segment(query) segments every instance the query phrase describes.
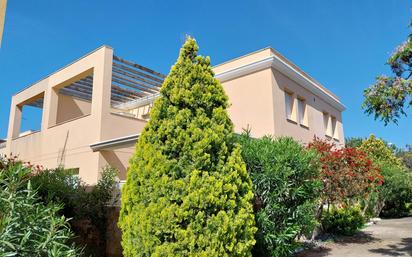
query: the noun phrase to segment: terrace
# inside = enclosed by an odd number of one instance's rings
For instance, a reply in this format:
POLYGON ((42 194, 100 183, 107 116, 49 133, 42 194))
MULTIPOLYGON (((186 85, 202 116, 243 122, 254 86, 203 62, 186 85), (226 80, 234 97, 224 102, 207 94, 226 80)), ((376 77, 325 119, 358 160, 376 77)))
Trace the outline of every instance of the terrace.
MULTIPOLYGON (((149 112, 155 98, 159 97, 159 91, 165 77, 165 75, 148 68, 113 55, 110 102, 112 113, 129 117, 146 120, 149 118, 149 112)), ((76 99, 78 105, 82 106, 79 111, 73 111, 70 113, 59 113, 56 124, 62 123, 83 116, 90 114, 90 108, 92 100, 93 90, 93 72, 91 71, 77 80, 65 86, 58 89, 59 98, 62 99, 66 96, 76 99)), ((43 108, 44 101, 44 97, 40 97, 24 105, 39 108, 43 108)), ((25 132, 21 132, 20 135, 25 132)))
MULTIPOLYGON (((6 146, 0 152, 18 154, 20 159, 44 165, 49 168, 63 166, 78 169, 81 177, 88 183, 96 183, 100 169, 109 163, 119 169, 121 179, 125 177, 126 168, 125 164, 130 156, 134 142, 114 147, 102 143, 140 133, 149 117, 149 113, 154 101, 159 95, 160 88, 163 82, 165 75, 146 67, 114 55, 113 49, 107 46, 103 46, 97 49, 24 89, 13 96, 11 104, 9 126, 6 146)), ((1 144, 0 148, 5 146, 1 144)))

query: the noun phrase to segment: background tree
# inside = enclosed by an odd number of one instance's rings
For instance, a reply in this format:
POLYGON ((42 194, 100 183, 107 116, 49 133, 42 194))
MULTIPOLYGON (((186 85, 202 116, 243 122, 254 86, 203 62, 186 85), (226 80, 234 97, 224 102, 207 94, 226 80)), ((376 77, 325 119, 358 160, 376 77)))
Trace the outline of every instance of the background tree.
POLYGON ((406 145, 405 148, 398 148, 396 154, 396 156, 402 160, 403 162, 403 163, 410 172, 412 172, 412 145, 406 145))
POLYGON ((181 50, 179 57, 163 84, 160 92, 162 96, 157 99, 151 112, 151 117, 140 136, 136 147, 136 151, 131 160, 126 182, 122 194, 122 203, 119 224, 122 231, 122 244, 125 256, 250 256, 255 241, 254 236, 255 231, 253 210, 251 202, 253 198, 251 181, 248 176, 245 164, 241 158, 239 146, 234 142, 233 127, 226 110, 228 106, 228 99, 219 81, 214 77, 209 58, 197 55, 198 47, 194 39, 188 38, 181 50))
POLYGON ((352 148, 359 147, 362 143, 364 139, 365 138, 357 137, 347 137, 349 138, 345 138, 345 147, 350 147, 352 148))
POLYGON ((377 164, 386 164, 391 166, 402 167, 402 160, 395 156, 395 151, 393 147, 388 145, 384 140, 376 138, 373 134, 368 138, 364 140, 359 147, 359 149, 368 154, 369 157, 377 164))
POLYGON ((399 46, 388 60, 387 63, 390 67, 392 71, 392 76, 378 76, 375 83, 368 88, 364 90, 364 95, 365 99, 362 106, 368 115, 374 114, 375 119, 381 119, 386 125, 391 122, 397 123, 399 118, 404 115, 406 116, 405 109, 412 105, 412 83, 411 79, 412 73, 412 34, 410 34, 407 40, 399 46))

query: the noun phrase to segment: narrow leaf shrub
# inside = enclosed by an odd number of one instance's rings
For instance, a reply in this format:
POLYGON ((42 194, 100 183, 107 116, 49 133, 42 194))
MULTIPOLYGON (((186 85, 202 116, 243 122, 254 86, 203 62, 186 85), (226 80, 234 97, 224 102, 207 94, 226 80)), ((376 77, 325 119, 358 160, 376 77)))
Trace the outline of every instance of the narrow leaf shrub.
POLYGON ((344 208, 332 207, 332 209, 323 216, 322 221, 322 225, 325 231, 329 233, 341 235, 345 235, 349 236, 355 234, 359 229, 363 227, 366 221, 359 206, 345 206, 344 208))
POLYGON ((251 256, 251 247, 255 244, 254 236, 255 230, 252 203, 253 196, 251 182, 240 154, 240 148, 234 141, 233 126, 227 114, 228 100, 220 83, 214 77, 209 58, 197 55, 198 47, 194 39, 188 38, 180 52, 179 58, 162 85, 161 97, 157 99, 151 112, 151 117, 140 136, 133 156, 131 160, 126 182, 122 192, 122 203, 119 224, 122 231, 122 245, 125 256, 251 256))
POLYGON ((260 139, 254 139, 249 137, 247 132, 238 137, 242 147, 242 156, 246 163, 248 171, 252 179, 255 198, 254 202, 258 231, 256 236, 257 242, 254 248, 254 256, 264 257, 269 256, 290 256, 297 246, 295 239, 301 235, 310 234, 313 230, 316 224, 315 212, 321 187, 321 183, 318 179, 320 169, 318 156, 315 151, 307 150, 291 138, 278 138, 264 137, 260 139))
POLYGON ((61 208, 59 205, 53 204, 44 205, 40 200, 32 186, 29 180, 32 170, 21 163, 12 161, 6 164, 3 159, 0 170, 0 256, 19 256, 26 257, 61 256, 79 256, 81 251, 71 243, 73 236, 68 224, 68 220, 65 217, 58 214, 61 208))

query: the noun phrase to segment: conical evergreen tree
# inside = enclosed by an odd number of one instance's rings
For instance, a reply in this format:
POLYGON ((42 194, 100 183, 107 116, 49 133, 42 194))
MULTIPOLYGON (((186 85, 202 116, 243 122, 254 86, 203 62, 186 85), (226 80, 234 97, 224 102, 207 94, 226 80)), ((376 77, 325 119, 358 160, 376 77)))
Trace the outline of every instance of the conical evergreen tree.
POLYGON ((122 245, 125 256, 251 256, 250 252, 255 242, 254 238, 255 228, 253 211, 251 202, 253 197, 251 182, 248 176, 245 164, 241 158, 239 146, 234 143, 233 126, 227 114, 228 100, 222 87, 212 71, 209 58, 197 55, 198 47, 195 40, 189 37, 181 49, 179 57, 163 84, 161 90, 161 97, 157 99, 151 112, 151 117, 140 136, 136 147, 136 151, 130 162, 130 167, 122 194, 122 204, 119 223, 122 233, 122 245))

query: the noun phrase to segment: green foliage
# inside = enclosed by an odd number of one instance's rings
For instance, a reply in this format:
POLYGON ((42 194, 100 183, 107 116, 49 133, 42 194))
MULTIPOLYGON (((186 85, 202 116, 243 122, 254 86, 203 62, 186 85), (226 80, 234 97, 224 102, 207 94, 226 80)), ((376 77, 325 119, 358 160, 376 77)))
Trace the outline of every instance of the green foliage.
POLYGON ((345 139, 345 147, 355 148, 360 146, 362 143, 364 139, 365 138, 357 137, 350 137, 345 139))
POLYGON ((408 172, 401 168, 388 165, 384 165, 386 166, 382 166, 382 171, 385 178, 385 182, 382 188, 381 193, 381 197, 384 202, 382 210, 380 216, 387 218, 394 218, 407 216, 411 214, 411 208, 410 203, 412 203, 412 173, 408 172))
POLYGON ((363 142, 359 148, 366 152, 374 162, 378 163, 382 171, 382 174, 384 178, 384 185, 378 190, 379 195, 375 199, 375 204, 377 206, 375 214, 385 217, 399 217, 408 215, 410 211, 408 206, 412 201, 412 175, 408 172, 403 164, 402 160, 395 155, 394 149, 389 147, 383 140, 379 139, 372 135, 368 139, 363 142))
POLYGON ((60 206, 52 203, 45 205, 39 201, 39 199, 29 180, 28 180, 32 170, 21 163, 12 161, 7 163, 2 162, 0 173, 0 256, 25 256, 29 257, 58 256, 77 256, 82 252, 70 243, 73 236, 68 225, 68 220, 63 216, 59 216, 60 206))
POLYGON ((255 210, 258 229, 257 238, 257 243, 254 249, 254 256, 264 257, 269 256, 290 256, 297 246, 295 239, 300 236, 312 232, 316 223, 315 212, 322 183, 317 179, 320 172, 319 159, 315 151, 306 149, 297 142, 290 138, 278 138, 264 137, 260 139, 253 139, 246 133, 238 137, 242 147, 242 154, 253 182, 253 188, 255 196, 255 210))
POLYGON ((122 204, 119 223, 122 232, 122 243, 124 256, 249 256, 255 242, 254 237, 255 232, 253 211, 251 202, 253 198, 251 182, 240 154, 240 147, 234 143, 233 126, 227 114, 228 100, 220 83, 214 77, 209 58, 197 56, 198 47, 194 39, 188 38, 181 51, 178 59, 165 80, 161 89, 161 97, 157 99, 151 112, 151 117, 140 136, 136 147, 136 151, 131 160, 126 182, 122 192, 122 204))
POLYGON ((346 206, 348 207, 341 208, 333 207, 330 211, 326 213, 322 219, 322 225, 325 231, 329 233, 341 235, 352 235, 356 233, 359 229, 363 227, 366 221, 362 213, 361 209, 357 206, 346 206))
POLYGON ((90 188, 78 177, 73 175, 73 171, 60 168, 53 170, 44 170, 39 172, 30 179, 34 188, 37 188, 40 197, 45 204, 57 203, 63 207, 59 212, 66 217, 70 217, 72 222, 76 222, 82 220, 89 220, 93 226, 97 228, 102 239, 100 242, 101 245, 96 247, 91 245, 86 245, 86 251, 97 254, 105 249, 106 225, 106 206, 112 198, 116 182, 117 170, 110 167, 105 167, 97 184, 90 188))
POLYGON ((381 165, 387 165, 397 167, 403 167, 402 162, 399 158, 395 156, 393 149, 389 148, 386 143, 382 140, 377 138, 372 134, 370 137, 363 141, 359 147, 359 149, 363 151, 368 154, 370 158, 374 161, 374 163, 381 165))
POLYGON ((375 83, 368 88, 364 90, 364 94, 365 100, 362 106, 368 115, 374 114, 375 119, 381 119, 386 125, 391 122, 397 123, 399 118, 404 115, 406 115, 405 109, 412 104, 412 83, 411 78, 412 72, 411 68, 412 64, 412 33, 407 40, 397 48, 387 62, 393 72, 393 76, 378 76, 375 83))
POLYGON ((411 172, 412 172, 412 146, 410 145, 406 145, 405 149, 397 149, 396 156, 402 160, 406 168, 411 172))
POLYGON ((320 161, 322 165, 322 170, 320 174, 320 178, 324 185, 322 193, 322 203, 327 204, 357 203, 364 199, 382 185, 383 179, 379 169, 365 152, 358 149, 349 147, 337 148, 334 144, 329 141, 320 139, 315 137, 313 141, 308 146, 309 149, 315 149, 321 157, 320 161))

